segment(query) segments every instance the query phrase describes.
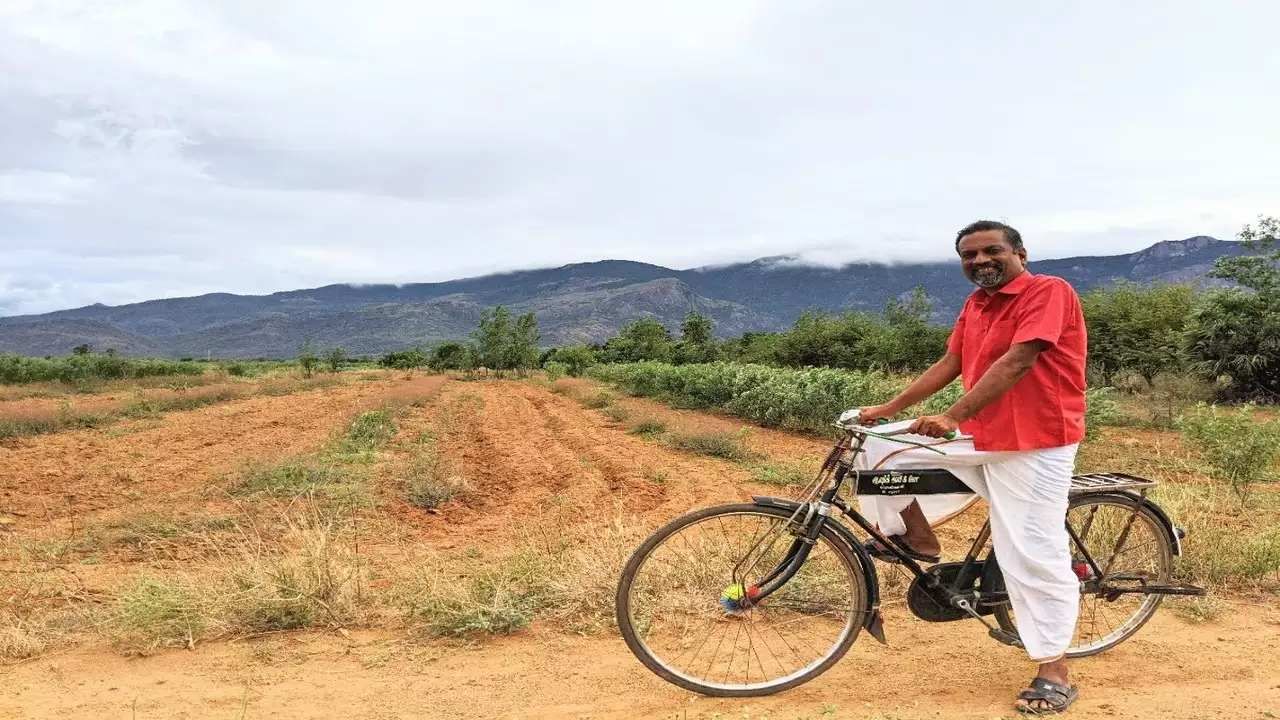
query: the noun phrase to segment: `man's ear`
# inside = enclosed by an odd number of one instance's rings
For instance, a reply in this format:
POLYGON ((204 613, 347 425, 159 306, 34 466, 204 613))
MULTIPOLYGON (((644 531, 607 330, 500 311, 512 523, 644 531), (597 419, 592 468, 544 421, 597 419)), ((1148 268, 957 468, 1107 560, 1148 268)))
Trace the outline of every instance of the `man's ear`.
POLYGON ((1027 252, 1024 246, 1023 248, 1017 249, 1016 253, 1020 258, 1025 268, 1028 262, 1027 252))

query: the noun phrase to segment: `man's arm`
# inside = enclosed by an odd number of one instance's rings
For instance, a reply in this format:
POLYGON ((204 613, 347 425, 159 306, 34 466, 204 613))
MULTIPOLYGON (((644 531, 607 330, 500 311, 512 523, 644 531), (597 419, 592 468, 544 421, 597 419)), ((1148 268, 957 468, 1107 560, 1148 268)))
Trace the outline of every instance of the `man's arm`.
POLYGON ((905 389, 889 402, 882 405, 863 409, 862 419, 868 421, 890 417, 931 396, 946 386, 961 374, 961 361, 959 356, 948 352, 923 373, 905 389))
POLYGON ((986 406, 1011 388, 1029 372, 1041 352, 1051 344, 1043 340, 1033 340, 1012 345, 987 371, 973 387, 943 414, 921 417, 911 426, 910 431, 934 437, 942 437, 957 429, 960 423, 970 419, 986 406))

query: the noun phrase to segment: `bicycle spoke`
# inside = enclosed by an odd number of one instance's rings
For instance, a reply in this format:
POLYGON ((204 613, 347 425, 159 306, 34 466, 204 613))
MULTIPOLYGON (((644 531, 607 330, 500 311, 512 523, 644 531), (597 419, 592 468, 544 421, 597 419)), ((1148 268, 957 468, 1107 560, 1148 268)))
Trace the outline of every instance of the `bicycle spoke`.
POLYGON ((847 642, 861 625, 865 601, 864 587, 849 555, 823 536, 809 548, 805 561, 772 593, 754 605, 747 594, 766 572, 777 568, 793 548, 794 537, 785 531, 786 517, 778 512, 739 511, 713 515, 677 528, 651 549, 634 573, 627 591, 627 621, 644 650, 671 672, 690 680, 719 687, 763 688, 815 666, 847 642))

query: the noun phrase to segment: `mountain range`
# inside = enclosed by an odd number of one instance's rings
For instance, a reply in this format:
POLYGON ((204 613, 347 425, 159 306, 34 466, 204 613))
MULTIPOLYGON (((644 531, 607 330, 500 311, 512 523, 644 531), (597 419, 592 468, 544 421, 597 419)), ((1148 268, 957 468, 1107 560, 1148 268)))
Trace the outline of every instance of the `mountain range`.
MULTIPOLYGON (((65 354, 81 343, 130 355, 239 358, 295 356, 303 342, 310 340, 317 348, 340 346, 362 356, 469 336, 484 308, 504 304, 514 313, 535 312, 544 346, 604 341, 629 321, 653 315, 675 331, 686 312, 695 310, 713 318, 718 336, 787 329, 803 311, 879 311, 890 300, 922 285, 934 303, 934 321, 949 323, 972 288, 955 262, 896 264, 855 263, 836 268, 805 264, 792 256, 776 256, 745 263, 680 270, 632 261, 609 260, 434 283, 398 285, 335 285, 256 296, 219 293, 110 306, 100 304, 41 314, 0 318, 0 351, 30 355, 65 354)), ((1081 292, 1115 283, 1208 282, 1205 276, 1219 256, 1246 254, 1240 243, 1199 236, 1159 243, 1136 253, 1032 261, 1031 271, 1064 277, 1081 292)))

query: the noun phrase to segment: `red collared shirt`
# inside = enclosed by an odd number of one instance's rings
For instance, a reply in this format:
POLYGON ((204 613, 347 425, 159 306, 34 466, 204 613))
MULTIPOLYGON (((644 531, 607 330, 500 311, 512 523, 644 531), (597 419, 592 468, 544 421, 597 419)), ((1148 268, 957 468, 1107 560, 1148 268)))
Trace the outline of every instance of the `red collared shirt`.
POLYGON ((973 436, 975 449, 996 451, 1023 450, 1056 447, 1079 442, 1084 436, 1087 337, 1081 302, 1072 287, 1062 278, 1025 272, 992 294, 980 288, 968 297, 948 341, 948 352, 960 356, 962 383, 966 393, 1013 344, 1041 339, 1050 345, 1040 353, 1030 371, 1010 389, 959 426, 962 432, 973 436))

